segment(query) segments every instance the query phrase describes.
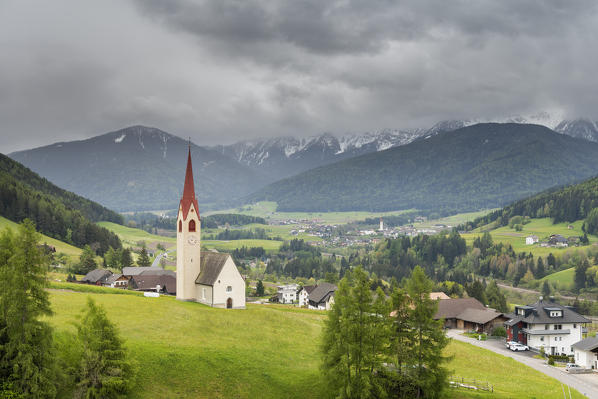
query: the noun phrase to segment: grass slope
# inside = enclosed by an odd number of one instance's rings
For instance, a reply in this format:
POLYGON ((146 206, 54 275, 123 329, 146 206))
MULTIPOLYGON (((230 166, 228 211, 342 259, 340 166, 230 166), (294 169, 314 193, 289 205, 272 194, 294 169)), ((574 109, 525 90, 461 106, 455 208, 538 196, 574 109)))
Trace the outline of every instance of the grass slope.
MULTIPOLYGON (((51 301, 55 313, 50 321, 60 336, 74 332, 73 324, 84 307, 88 295, 104 306, 110 319, 117 324, 138 367, 138 377, 132 398, 176 397, 181 398, 319 398, 324 381, 320 378, 318 345, 325 313, 275 305, 249 305, 247 310, 213 309, 199 304, 180 302, 171 297, 145 298, 140 296, 74 292, 67 290, 51 290, 51 301)), ((449 366, 453 375, 487 381, 495 387, 494 394, 479 394, 459 390, 448 392, 451 398, 479 398, 486 397, 494 399, 521 398, 560 398, 560 383, 509 358, 460 342, 452 342, 447 349, 447 354, 455 356, 449 366)), ((575 399, 582 396, 574 392, 575 399)))
POLYGON ((557 287, 557 289, 561 289, 572 290, 574 287, 574 283, 575 269, 573 266, 572 268, 566 269, 549 275, 540 280, 542 282, 545 280, 551 282, 553 287, 557 287))
POLYGON ((386 215, 397 215, 414 210, 413 209, 407 210, 383 212, 350 211, 346 212, 283 212, 277 211, 277 203, 273 201, 261 201, 252 204, 243 206, 238 208, 234 208, 204 213, 207 215, 217 213, 235 213, 261 217, 274 220, 284 220, 289 219, 302 220, 306 219, 311 220, 317 219, 324 223, 337 224, 341 224, 372 218, 382 217, 386 215))
MULTIPOLYGON (((525 245, 525 237, 531 235, 537 235, 541 241, 545 240, 552 234, 561 234, 566 237, 573 236, 581 236, 584 234, 581 229, 583 222, 582 220, 572 223, 561 223, 553 224, 551 218, 543 218, 539 219, 531 219, 531 222, 523 226, 523 230, 519 232, 506 226, 489 231, 495 242, 502 242, 506 244, 511 244, 515 252, 530 252, 536 256, 546 256, 550 253, 557 254, 576 248, 562 248, 540 247, 539 244, 529 245, 525 245), (574 229, 568 229, 568 225, 572 225, 574 229)), ((471 245, 474 239, 483 234, 484 229, 482 226, 471 233, 461 234, 466 240, 468 245, 471 245)), ((588 235, 590 243, 594 243, 598 242, 598 237, 593 235, 588 235)))
MULTIPOLYGON (((63 242, 47 236, 42 234, 41 237, 40 243, 46 243, 56 248, 57 253, 61 252, 66 254, 69 258, 73 259, 78 259, 82 251, 82 250, 69 244, 63 242)), ((15 233, 18 228, 18 224, 5 218, 0 215, 0 231, 6 228, 11 228, 15 233)))

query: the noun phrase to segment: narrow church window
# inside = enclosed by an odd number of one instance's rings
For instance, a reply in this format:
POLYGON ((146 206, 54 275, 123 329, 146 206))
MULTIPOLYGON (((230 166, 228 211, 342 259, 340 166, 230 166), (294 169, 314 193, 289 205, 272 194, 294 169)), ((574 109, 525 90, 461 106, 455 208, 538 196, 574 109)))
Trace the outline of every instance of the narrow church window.
POLYGON ((191 220, 189 223, 189 232, 195 232, 196 230, 196 224, 194 220, 191 220))
POLYGON ((182 232, 182 221, 179 221, 179 230, 177 231, 182 232))
POLYGON ((232 286, 227 286, 226 291, 228 292, 232 292, 232 286))

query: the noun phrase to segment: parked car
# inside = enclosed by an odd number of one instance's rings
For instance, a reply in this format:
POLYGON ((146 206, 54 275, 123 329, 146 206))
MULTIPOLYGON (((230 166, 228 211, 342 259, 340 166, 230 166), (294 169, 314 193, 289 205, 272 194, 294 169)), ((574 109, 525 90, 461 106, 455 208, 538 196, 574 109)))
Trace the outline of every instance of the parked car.
POLYGON ((506 347, 509 349, 511 349, 511 346, 519 343, 515 342, 516 341, 507 341, 506 343, 506 347))
POLYGON ((579 369, 580 367, 580 366, 574 363, 567 363, 566 367, 566 371, 570 371, 572 369, 579 369))
POLYGON ((525 351, 529 350, 529 347, 526 345, 521 344, 517 343, 513 345, 511 345, 510 349, 513 351, 525 351))

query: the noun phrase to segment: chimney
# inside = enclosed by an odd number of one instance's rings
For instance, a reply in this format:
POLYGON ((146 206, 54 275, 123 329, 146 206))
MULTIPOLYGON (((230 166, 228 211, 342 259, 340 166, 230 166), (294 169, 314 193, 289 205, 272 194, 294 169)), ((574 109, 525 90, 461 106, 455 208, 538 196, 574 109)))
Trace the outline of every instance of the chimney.
POLYGON ((555 298, 554 296, 550 296, 550 298, 549 296, 550 302, 557 303, 558 303, 555 298))
POLYGON ((539 302, 542 303, 543 299, 543 296, 540 296, 539 298, 539 302))

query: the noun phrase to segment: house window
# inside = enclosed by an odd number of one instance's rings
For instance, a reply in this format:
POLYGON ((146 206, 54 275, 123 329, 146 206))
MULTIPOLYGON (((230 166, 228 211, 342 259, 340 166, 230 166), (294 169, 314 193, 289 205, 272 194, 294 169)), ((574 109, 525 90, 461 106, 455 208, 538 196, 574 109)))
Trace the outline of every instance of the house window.
POLYGON ((541 336, 540 339, 540 341, 544 341, 544 336, 541 336))
POLYGON ((189 232, 195 232, 196 230, 196 224, 194 220, 191 220, 189 223, 189 232))
POLYGON ((202 291, 202 299, 206 300, 204 299, 206 299, 206 288, 203 288, 202 291))
POLYGON ((181 232, 182 232, 182 221, 179 221, 179 226, 178 231, 181 232))
POLYGON ((549 329, 549 325, 545 325, 545 330, 548 330, 549 329))
POLYGON ((576 329, 576 324, 573 324, 573 328, 576 329))
POLYGON ((232 286, 227 286, 226 291, 227 292, 232 292, 232 286))

